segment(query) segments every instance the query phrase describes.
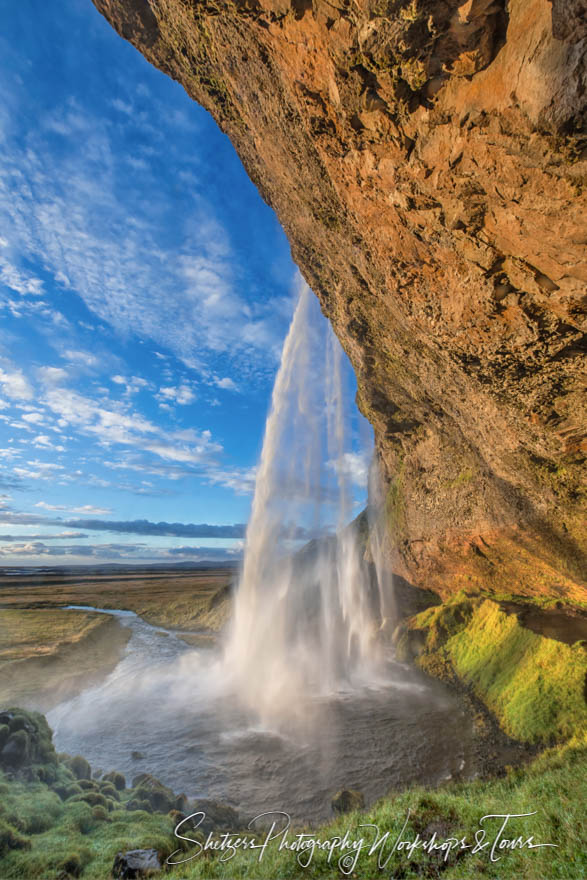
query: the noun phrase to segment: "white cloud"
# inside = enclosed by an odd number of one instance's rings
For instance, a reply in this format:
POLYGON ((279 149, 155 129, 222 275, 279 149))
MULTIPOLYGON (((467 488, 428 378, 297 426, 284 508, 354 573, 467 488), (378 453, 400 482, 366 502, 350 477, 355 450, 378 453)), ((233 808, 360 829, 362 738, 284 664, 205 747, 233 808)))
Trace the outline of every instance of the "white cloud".
POLYGON ((0 256, 0 283, 11 289, 22 296, 28 295, 39 296, 43 295, 43 282, 39 279, 27 272, 23 272, 8 262, 4 257, 0 256))
POLYGON ((235 383, 232 379, 228 377, 222 378, 216 378, 214 384, 218 387, 225 390, 238 391, 237 387, 235 383))
POLYGON ((172 401, 180 405, 188 405, 195 399, 195 395, 191 387, 185 384, 175 387, 171 386, 167 387, 161 387, 156 397, 165 404, 167 402, 172 401))
POLYGON ((13 473, 17 476, 21 478, 39 480, 52 480, 58 478, 62 483, 64 474, 59 473, 64 470, 64 466, 53 462, 45 462, 37 460, 34 460, 25 462, 28 467, 18 466, 13 468, 13 473))
POLYGON ((3 387, 3 393, 8 397, 12 399, 23 399, 27 400, 33 398, 33 390, 29 383, 23 374, 21 370, 17 369, 9 372, 0 368, 0 383, 3 387))
MULTIPOLYGON (((239 374, 253 371, 272 372, 287 320, 273 300, 260 296, 250 305, 242 293, 242 272, 224 227, 215 219, 214 208, 195 192, 191 210, 178 217, 166 191, 151 187, 148 200, 145 196, 145 179, 152 173, 145 168, 130 171, 125 157, 113 148, 114 124, 106 117, 94 117, 72 101, 60 114, 42 121, 37 131, 30 132, 26 151, 7 139, 0 160, 0 222, 9 245, 20 257, 38 261, 63 285, 77 291, 90 311, 124 335, 147 338, 210 374, 210 362, 219 356, 238 365, 239 374), (47 150, 45 130, 84 142, 84 150, 47 150)), ((31 293, 42 292, 34 278, 12 278, 17 287, 31 293)), ((132 116, 155 141, 161 134, 146 122, 132 116)), ((127 103, 120 100, 116 107, 124 116, 127 103)))
POLYGON ((44 422, 45 416, 40 412, 27 412, 22 415, 22 420, 32 424, 40 424, 44 422))
POLYGON ((38 369, 39 379, 46 385, 59 385, 68 379, 68 372, 62 368, 49 366, 45 366, 38 369))
POLYGON ((70 511, 73 513, 90 515, 99 516, 111 514, 113 512, 111 508, 107 508, 99 507, 91 505, 83 505, 85 506, 70 508, 70 511))
POLYGON ((121 444, 138 448, 167 460, 203 464, 208 462, 223 448, 213 440, 209 431, 198 432, 193 430, 169 432, 135 412, 126 408, 116 409, 112 402, 96 402, 68 388, 60 387, 47 389, 45 404, 60 417, 59 424, 72 426, 87 434, 97 437, 101 444, 121 444))
POLYGON ((64 351, 61 357, 72 363, 88 367, 94 367, 98 365, 99 361, 97 357, 89 352, 78 350, 73 350, 69 349, 69 350, 64 351))
POLYGON ((115 384, 125 386, 125 395, 131 395, 149 387, 150 383, 143 378, 134 376, 127 378, 121 375, 115 375, 111 377, 111 381, 115 384))

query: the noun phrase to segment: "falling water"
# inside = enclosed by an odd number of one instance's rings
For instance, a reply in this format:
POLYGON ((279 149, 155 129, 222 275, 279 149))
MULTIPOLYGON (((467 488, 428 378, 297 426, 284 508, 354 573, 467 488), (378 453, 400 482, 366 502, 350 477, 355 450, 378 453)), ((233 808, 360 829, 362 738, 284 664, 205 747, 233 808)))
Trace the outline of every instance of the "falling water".
POLYGON ((272 397, 247 534, 243 569, 236 596, 234 616, 225 651, 225 664, 244 702, 265 718, 291 717, 311 700, 355 685, 377 676, 381 660, 381 644, 377 634, 389 613, 389 585, 385 580, 377 528, 370 528, 375 538, 367 548, 366 528, 352 523, 353 497, 347 468, 350 440, 343 388, 343 351, 329 326, 320 315, 314 296, 304 284, 284 347, 272 397), (311 534, 322 534, 297 550, 301 540, 311 534), (336 533, 324 534, 327 525, 333 526, 336 533))
POLYGON ((368 512, 353 523, 355 496, 346 465, 355 460, 343 381, 346 367, 340 347, 307 288, 303 290, 285 345, 268 418, 232 627, 223 646, 191 650, 178 633, 162 631, 128 612, 113 612, 132 630, 127 653, 106 680, 56 707, 49 716, 59 750, 87 755, 95 766, 116 767, 131 777, 137 772, 136 750, 142 754, 140 768, 191 797, 227 800, 249 817, 281 808, 302 823, 328 818, 332 793, 344 787, 359 788, 370 803, 390 790, 418 782, 439 782, 472 768, 470 753, 471 724, 440 685, 433 684, 386 657, 385 640, 394 616, 384 560, 385 527, 377 513, 383 506, 375 469, 371 467, 368 512))

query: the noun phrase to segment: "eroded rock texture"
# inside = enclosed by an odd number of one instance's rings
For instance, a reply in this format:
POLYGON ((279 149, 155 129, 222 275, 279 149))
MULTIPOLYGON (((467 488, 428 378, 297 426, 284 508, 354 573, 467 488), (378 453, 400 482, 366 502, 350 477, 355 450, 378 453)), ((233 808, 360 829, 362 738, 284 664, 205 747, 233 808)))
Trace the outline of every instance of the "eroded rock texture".
POLYGON ((582 432, 580 401, 581 301, 587 279, 584 187, 587 167, 584 135, 586 26, 583 0, 199 0, 93 0, 97 7, 152 63, 183 84, 187 92, 210 111, 235 145, 248 172, 285 227, 295 260, 321 302, 357 372, 360 407, 373 424, 384 471, 395 568, 411 582, 447 594, 462 587, 523 594, 542 592, 580 599, 580 469, 582 432))

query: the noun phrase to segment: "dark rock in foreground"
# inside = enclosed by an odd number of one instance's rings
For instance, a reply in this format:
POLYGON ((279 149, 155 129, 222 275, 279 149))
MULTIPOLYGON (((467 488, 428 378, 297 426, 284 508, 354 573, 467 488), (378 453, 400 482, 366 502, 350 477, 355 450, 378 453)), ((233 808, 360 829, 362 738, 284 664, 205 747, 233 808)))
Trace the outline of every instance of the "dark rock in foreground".
POLYGON ((159 860, 157 851, 153 849, 140 849, 123 853, 119 852, 115 859, 112 871, 112 876, 118 880, 134 880, 134 878, 143 878, 148 877, 160 871, 161 867, 159 860))

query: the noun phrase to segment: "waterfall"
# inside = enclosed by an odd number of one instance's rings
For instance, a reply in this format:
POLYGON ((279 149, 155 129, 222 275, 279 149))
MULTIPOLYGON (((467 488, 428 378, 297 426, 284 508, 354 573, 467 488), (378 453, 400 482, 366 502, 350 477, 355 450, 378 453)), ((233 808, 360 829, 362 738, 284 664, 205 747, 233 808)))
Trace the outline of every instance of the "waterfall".
POLYGON ((234 615, 225 647, 224 664, 243 702, 264 718, 289 717, 308 701, 362 683, 376 675, 381 661, 380 629, 388 611, 379 539, 366 553, 366 525, 349 524, 353 514, 353 494, 346 464, 353 460, 348 415, 345 410, 342 349, 309 288, 303 285, 282 355, 267 422, 246 539, 243 568, 235 598, 234 615))

